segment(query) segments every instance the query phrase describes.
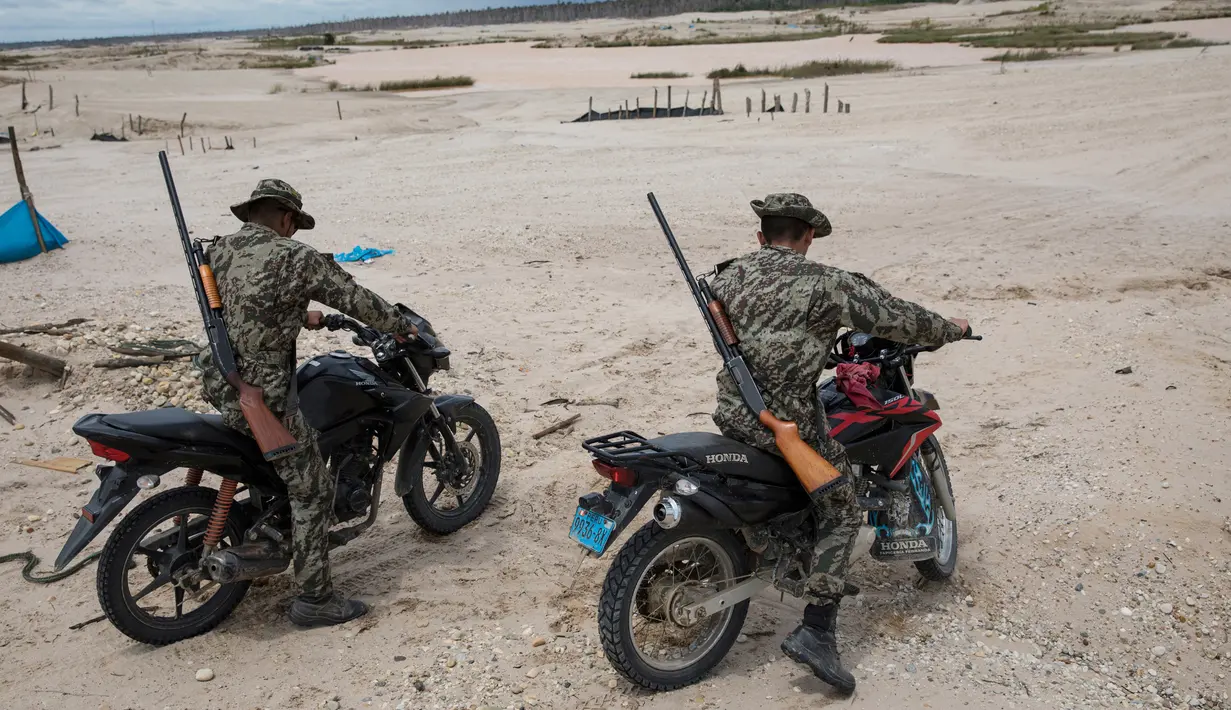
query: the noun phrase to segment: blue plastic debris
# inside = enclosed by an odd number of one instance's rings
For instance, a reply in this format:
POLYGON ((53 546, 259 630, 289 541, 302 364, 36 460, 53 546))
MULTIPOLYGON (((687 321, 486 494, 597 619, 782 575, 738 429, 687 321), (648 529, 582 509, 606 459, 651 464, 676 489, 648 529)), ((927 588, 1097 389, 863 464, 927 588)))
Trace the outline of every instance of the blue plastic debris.
POLYGON ((395 253, 392 249, 384 250, 376 248, 358 246, 357 244, 350 252, 338 253, 333 254, 334 260, 338 262, 362 262, 366 263, 376 258, 395 253))

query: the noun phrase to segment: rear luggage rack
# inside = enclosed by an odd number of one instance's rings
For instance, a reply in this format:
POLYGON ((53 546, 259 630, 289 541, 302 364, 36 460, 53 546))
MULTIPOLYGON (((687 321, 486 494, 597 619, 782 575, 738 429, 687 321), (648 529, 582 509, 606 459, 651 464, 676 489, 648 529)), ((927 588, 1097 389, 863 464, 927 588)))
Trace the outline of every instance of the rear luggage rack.
POLYGON ((583 441, 582 447, 603 462, 619 465, 638 464, 655 466, 683 473, 690 473, 705 468, 703 463, 684 453, 668 451, 657 446, 637 433, 629 431, 621 431, 583 441))

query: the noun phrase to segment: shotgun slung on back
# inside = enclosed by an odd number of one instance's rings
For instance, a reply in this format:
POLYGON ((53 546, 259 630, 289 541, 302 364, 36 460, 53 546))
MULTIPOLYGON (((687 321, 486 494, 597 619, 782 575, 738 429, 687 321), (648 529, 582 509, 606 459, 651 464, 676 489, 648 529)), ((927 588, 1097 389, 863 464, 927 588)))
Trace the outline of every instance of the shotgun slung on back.
POLYGON ((806 491, 811 493, 839 478, 842 474, 801 438, 796 423, 778 419, 769 411, 762 394, 738 347, 738 338, 721 302, 714 294, 708 282, 703 278, 695 278, 654 195, 650 192, 648 199, 698 306, 709 329, 716 349, 737 386, 744 402, 773 434, 778 448, 806 491))
POLYGON ((159 158, 188 266, 210 346, 213 361, 228 384, 238 392, 242 412, 265 459, 271 461, 293 454, 300 449, 300 445, 264 401, 262 389, 245 383, 240 376, 222 313, 222 302, 214 276, 201 242, 190 238, 165 151, 160 151, 159 158))

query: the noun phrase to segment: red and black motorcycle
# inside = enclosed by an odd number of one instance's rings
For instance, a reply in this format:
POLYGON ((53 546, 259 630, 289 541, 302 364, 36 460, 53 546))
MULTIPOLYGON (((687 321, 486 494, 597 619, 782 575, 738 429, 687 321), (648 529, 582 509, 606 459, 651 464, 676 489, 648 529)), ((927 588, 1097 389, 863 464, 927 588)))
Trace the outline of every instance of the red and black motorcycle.
MULTIPOLYGON (((697 682, 726 655, 741 630, 751 597, 769 585, 794 596, 803 596, 813 549, 821 532, 814 529, 807 496, 785 460, 715 433, 677 433, 650 440, 625 430, 585 441, 596 471, 612 482, 607 490, 582 496, 569 536, 599 556, 655 494, 660 494, 651 519, 629 538, 617 554, 606 577, 599 604, 600 637, 608 659, 629 680, 652 690, 668 690, 697 682)), ((944 580, 955 572, 957 557, 957 514, 942 448, 933 434, 941 425, 935 396, 914 386, 915 355, 936 348, 902 344, 851 331, 838 339, 828 367, 837 367, 837 377, 822 382, 818 392, 832 436, 845 446, 855 471, 859 503, 876 535, 871 554, 881 561, 912 561, 927 579, 944 580)))

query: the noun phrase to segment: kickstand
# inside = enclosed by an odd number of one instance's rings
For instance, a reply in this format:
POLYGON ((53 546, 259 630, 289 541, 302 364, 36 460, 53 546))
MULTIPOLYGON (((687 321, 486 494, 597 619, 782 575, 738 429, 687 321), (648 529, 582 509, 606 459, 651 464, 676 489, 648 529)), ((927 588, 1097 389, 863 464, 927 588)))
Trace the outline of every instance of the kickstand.
POLYGON ((587 558, 591 555, 591 551, 583 549, 582 554, 579 559, 573 575, 572 580, 565 593, 567 595, 572 593, 577 582, 582 565, 587 558))

